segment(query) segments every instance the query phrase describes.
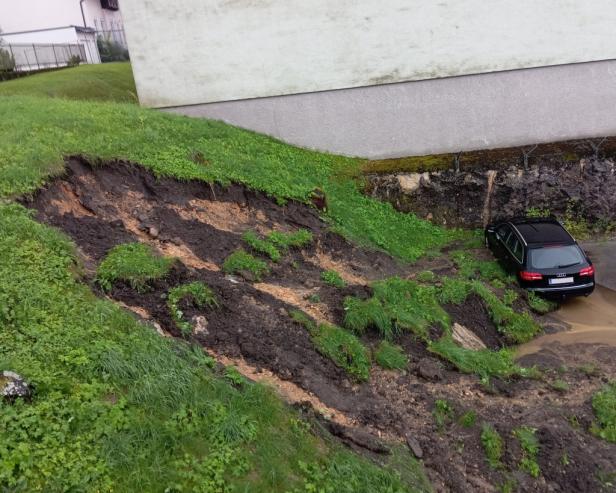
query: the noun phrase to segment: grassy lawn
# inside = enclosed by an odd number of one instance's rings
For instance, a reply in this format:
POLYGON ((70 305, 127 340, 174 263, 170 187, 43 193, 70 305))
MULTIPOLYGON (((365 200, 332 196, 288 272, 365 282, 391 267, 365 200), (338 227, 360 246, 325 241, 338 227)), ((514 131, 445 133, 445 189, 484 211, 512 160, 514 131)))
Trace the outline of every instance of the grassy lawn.
MULTIPOLYGON (((117 102, 74 101, 69 99, 129 99, 132 83, 129 64, 106 64, 39 75, 0 84, 0 210, 0 370, 11 369, 25 376, 36 389, 31 402, 0 403, 0 485, 3 491, 185 491, 401 492, 429 489, 420 467, 407 453, 392 456, 397 469, 382 468, 311 433, 307 425, 266 388, 219 374, 200 348, 161 337, 109 301, 95 297, 81 281, 72 243, 59 233, 34 221, 28 212, 11 199, 33 191, 53 175, 63 172, 63 155, 80 154, 106 159, 126 159, 141 163, 158 174, 193 179, 242 182, 282 200, 308 200, 316 188, 325 192, 328 202, 326 217, 335 229, 357 241, 380 248, 410 262, 459 236, 363 196, 348 171, 357 169, 357 160, 302 150, 267 137, 216 122, 178 117, 117 102)), ((143 271, 150 275, 150 261, 145 258, 143 271)))
POLYGON ((137 102, 135 84, 132 76, 131 65, 127 62, 119 62, 102 65, 83 65, 75 68, 65 69, 37 74, 22 78, 0 83, 0 96, 29 95, 75 99, 124 102, 137 102))

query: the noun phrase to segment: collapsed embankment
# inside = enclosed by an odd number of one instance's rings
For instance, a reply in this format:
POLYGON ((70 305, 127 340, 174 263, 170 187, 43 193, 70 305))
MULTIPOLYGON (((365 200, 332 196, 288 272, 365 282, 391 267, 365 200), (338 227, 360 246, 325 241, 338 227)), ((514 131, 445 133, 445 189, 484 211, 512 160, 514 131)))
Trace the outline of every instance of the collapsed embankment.
POLYGON ((374 197, 390 202, 400 211, 413 212, 436 223, 450 226, 479 227, 502 218, 523 215, 529 212, 549 213, 601 232, 616 221, 616 167, 613 159, 583 159, 573 162, 549 162, 533 164, 526 169, 522 166, 492 167, 488 161, 474 168, 461 171, 450 170, 418 173, 368 174, 367 179, 367 193, 374 197))
MULTIPOLYGON (((526 357, 526 364, 545 368, 541 378, 533 380, 519 378, 495 379, 489 385, 474 375, 462 374, 452 364, 429 351, 425 341, 406 331, 395 338, 409 362, 401 372, 370 366, 367 380, 358 381, 317 347, 310 331, 290 316, 298 308, 316 321, 341 326, 345 317, 344 299, 349 295, 365 300, 373 294, 372 282, 394 276, 417 279, 417 272, 429 270, 440 279, 456 275, 456 264, 445 254, 412 266, 401 264, 385 254, 356 247, 330 231, 314 209, 292 201, 282 207, 264 195, 235 184, 226 188, 205 183, 158 179, 141 167, 120 163, 109 166, 94 166, 72 159, 65 175, 56 179, 24 203, 35 210, 39 220, 64 230, 79 247, 88 280, 95 291, 128 307, 167 336, 186 337, 199 344, 225 364, 235 364, 247 377, 272 383, 292 403, 308 402, 329 417, 331 430, 341 436, 348 445, 378 455, 387 455, 387 441, 407 443, 415 455, 422 458, 436 489, 446 491, 494 491, 498 485, 514 483, 523 491, 599 491, 601 474, 616 470, 616 447, 588 433, 594 419, 590 398, 606 378, 614 378, 615 349, 580 344, 569 361, 558 350, 526 357), (147 244, 159 253, 179 259, 168 275, 141 289, 120 280, 109 291, 104 293, 95 281, 96 269, 114 246, 132 242, 147 244), (269 272, 259 280, 242 275, 230 275, 223 270, 226 258, 239 248, 247 248, 245 234, 248 230, 264 238, 273 232, 291 232, 301 228, 309 231, 313 240, 269 264, 269 272), (201 308, 190 303, 180 305, 185 319, 193 325, 188 335, 180 330, 169 309, 168 298, 172 288, 194 282, 206 283, 216 296, 218 305, 201 308), (536 478, 518 469, 525 456, 514 430, 533 428, 540 447, 536 459, 541 474, 536 478), (499 468, 492 468, 486 460, 481 424, 491 423, 503 439, 499 468), (323 281, 323 272, 334 270, 340 275, 346 287, 335 287, 323 281), (597 362, 597 370, 590 375, 577 368, 590 359, 597 362)), ((494 350, 503 346, 503 337, 490 316, 484 298, 471 294, 463 306, 443 305, 451 321, 467 327, 474 342, 494 350)), ((370 329, 360 337, 369 353, 374 353, 380 338, 370 329)), ((426 337, 441 337, 437 326, 431 326, 426 337)), ((501 298, 507 294, 502 287, 493 292, 501 298)))

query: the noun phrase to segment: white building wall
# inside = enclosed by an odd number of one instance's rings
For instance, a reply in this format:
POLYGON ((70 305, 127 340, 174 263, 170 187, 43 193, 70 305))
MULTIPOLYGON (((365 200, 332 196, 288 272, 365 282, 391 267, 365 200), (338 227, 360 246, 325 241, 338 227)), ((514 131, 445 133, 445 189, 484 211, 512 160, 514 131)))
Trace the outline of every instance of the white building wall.
POLYGON ((616 24, 616 2, 612 0, 463 0, 434 2, 422 0, 253 0, 126 0, 122 6, 140 99, 143 105, 162 107, 320 91, 515 69, 600 60, 616 58, 614 31, 616 24))

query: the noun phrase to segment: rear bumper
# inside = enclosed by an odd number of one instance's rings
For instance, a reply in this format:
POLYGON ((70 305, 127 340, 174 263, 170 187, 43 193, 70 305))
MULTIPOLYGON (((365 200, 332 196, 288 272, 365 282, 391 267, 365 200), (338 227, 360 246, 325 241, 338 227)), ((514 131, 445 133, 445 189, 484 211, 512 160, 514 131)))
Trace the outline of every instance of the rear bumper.
POLYGON ((543 294, 547 295, 568 296, 574 296, 587 295, 593 292, 595 287, 595 282, 589 282, 591 283, 581 284, 570 286, 546 287, 541 287, 535 288, 531 287, 525 288, 529 291, 532 291, 543 294))

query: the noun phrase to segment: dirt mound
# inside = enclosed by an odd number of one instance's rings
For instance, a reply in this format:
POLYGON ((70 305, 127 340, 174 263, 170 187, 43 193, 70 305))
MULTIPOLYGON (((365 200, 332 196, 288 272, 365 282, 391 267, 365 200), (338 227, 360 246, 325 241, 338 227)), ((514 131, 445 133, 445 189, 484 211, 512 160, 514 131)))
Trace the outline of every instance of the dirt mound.
MULTIPOLYGON (((341 304, 346 296, 371 297, 370 282, 396 275, 405 278, 417 269, 402 265, 385 254, 356 247, 330 231, 315 209, 292 201, 282 207, 264 195, 234 184, 228 187, 156 177, 140 167, 118 162, 103 166, 94 166, 75 158, 68 163, 67 172, 23 203, 35 210, 39 220, 62 229, 75 241, 84 259, 88 279, 95 290, 94 269, 116 244, 137 241, 149 244, 162 253, 180 258, 166 279, 153 282, 150 289, 140 293, 127 284, 117 283, 109 293, 98 292, 121 303, 156 325, 162 334, 181 336, 169 313, 165 296, 170 288, 188 282, 203 281, 213 289, 221 305, 215 309, 197 309, 189 304, 180 305, 185 317, 200 327, 191 337, 225 364, 234 363, 247 376, 273 384, 292 403, 307 401, 345 428, 335 427, 354 448, 376 443, 369 436, 406 443, 406 437, 412 436, 424 451, 424 462, 437 489, 456 491, 490 491, 506 477, 487 465, 480 438, 482 421, 497 423, 511 454, 511 467, 515 469, 515 443, 510 432, 519 425, 538 427, 553 422, 552 434, 538 434, 546 456, 540 456, 541 467, 549 469, 540 480, 526 478, 520 484, 525 491, 568 491, 572 475, 588 475, 588 481, 578 483, 581 491, 598 491, 597 472, 608 463, 616 470, 616 448, 580 431, 572 434, 566 417, 574 414, 590 422, 589 397, 602 384, 601 378, 614 373, 610 362, 601 363, 600 372, 581 381, 571 378, 571 393, 559 394, 545 381, 498 382, 492 387, 483 386, 475 376, 463 375, 430 353, 424 344, 406 332, 397 341, 410 359, 408 370, 399 373, 372 367, 369 382, 359 384, 316 349, 307 330, 288 315, 298 307, 316 320, 341 324, 345 314, 341 304), (226 274, 220 269, 226 257, 237 248, 246 247, 241 235, 249 230, 265 235, 273 231, 291 232, 301 227, 310 230, 314 238, 310 245, 289 251, 278 263, 270 262, 271 273, 255 284, 226 274), (334 268, 347 283, 346 288, 335 288, 322 281, 321 273, 334 268), (565 448, 572 459, 566 474, 557 472, 554 457, 565 448), (436 401, 447 401, 452 411, 441 424, 435 418, 436 401), (467 410, 477 413, 477 424, 467 428, 458 420, 467 410), (438 379, 426 380, 420 369, 428 364, 438 370, 438 379), (585 453, 597 458, 594 466, 584 458, 585 453)), ((503 345, 480 300, 473 299, 462 307, 446 307, 453 320, 472 330, 489 348, 503 345)), ((369 332, 362 341, 372 349, 379 341, 369 332)))

